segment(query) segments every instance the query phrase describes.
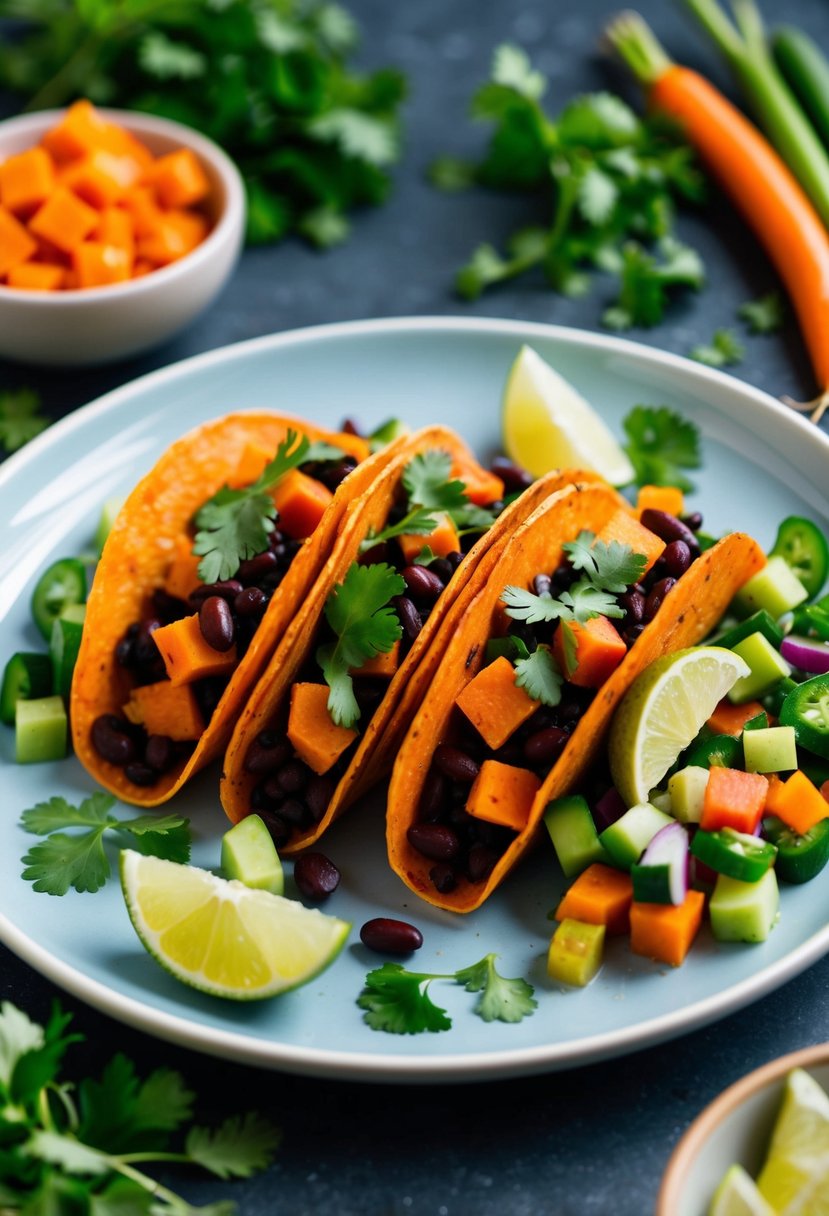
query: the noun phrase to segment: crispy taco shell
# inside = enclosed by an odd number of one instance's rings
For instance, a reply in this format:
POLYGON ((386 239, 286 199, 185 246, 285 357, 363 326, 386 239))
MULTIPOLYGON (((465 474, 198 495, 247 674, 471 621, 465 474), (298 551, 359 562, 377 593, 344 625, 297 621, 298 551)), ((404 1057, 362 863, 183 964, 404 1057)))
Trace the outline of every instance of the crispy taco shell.
POLYGON ((760 547, 746 534, 732 533, 697 558, 677 583, 615 671, 598 690, 534 798, 526 827, 516 833, 486 879, 475 883, 461 876, 454 890, 439 894, 429 876, 433 863, 412 847, 407 838, 408 829, 418 821, 420 800, 436 747, 451 738, 451 721, 456 698, 483 666, 487 640, 498 633, 499 600, 507 585, 527 586, 538 571, 555 569, 564 556, 563 545, 584 530, 597 532, 616 510, 615 496, 603 487, 588 486, 581 490, 565 490, 542 504, 505 545, 485 586, 477 594, 463 595, 446 617, 435 645, 441 652, 440 666, 397 753, 388 793, 387 842, 390 865, 411 890, 433 905, 456 912, 469 912, 481 905, 537 841, 548 801, 577 789, 604 745, 615 707, 636 678, 656 657, 701 642, 722 616, 739 587, 765 563, 760 547))

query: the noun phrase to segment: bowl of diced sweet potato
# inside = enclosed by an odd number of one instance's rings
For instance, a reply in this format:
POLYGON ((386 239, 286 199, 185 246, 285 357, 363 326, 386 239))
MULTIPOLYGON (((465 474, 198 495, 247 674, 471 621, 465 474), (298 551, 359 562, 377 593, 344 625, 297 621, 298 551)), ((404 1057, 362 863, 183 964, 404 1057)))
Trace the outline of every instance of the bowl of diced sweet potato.
POLYGON ((212 302, 233 272, 242 244, 245 210, 243 185, 234 164, 217 145, 186 126, 148 114, 100 109, 82 99, 65 110, 33 113, 0 123, 0 357, 25 362, 55 365, 99 364, 136 354, 171 338, 212 302))

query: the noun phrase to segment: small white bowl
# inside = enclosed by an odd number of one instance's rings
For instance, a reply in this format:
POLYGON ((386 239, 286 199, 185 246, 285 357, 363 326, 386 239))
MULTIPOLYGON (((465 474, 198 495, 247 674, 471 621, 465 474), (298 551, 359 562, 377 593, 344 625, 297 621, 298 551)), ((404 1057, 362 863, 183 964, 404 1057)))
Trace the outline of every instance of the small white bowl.
MULTIPOLYGON (((51 292, 21 290, 0 285, 0 357, 20 362, 64 366, 101 364, 138 353, 172 337, 210 304, 232 274, 240 252, 244 232, 245 198, 241 176, 232 161, 216 144, 183 124, 138 112, 101 109, 100 114, 130 131, 157 156, 186 146, 197 155, 211 183, 206 209, 213 226, 202 244, 178 261, 128 282, 100 287, 51 292)), ((51 110, 24 115, 0 123, 0 161, 33 146, 60 118, 63 111, 51 110)))
POLYGON ((794 1068, 804 1068, 829 1092, 829 1044, 825 1043, 785 1055, 752 1072, 728 1088, 700 1114, 678 1143, 669 1161, 658 1196, 656 1216, 706 1216, 715 1190, 730 1165, 739 1163, 756 1179, 760 1170, 783 1095, 786 1075, 794 1068))

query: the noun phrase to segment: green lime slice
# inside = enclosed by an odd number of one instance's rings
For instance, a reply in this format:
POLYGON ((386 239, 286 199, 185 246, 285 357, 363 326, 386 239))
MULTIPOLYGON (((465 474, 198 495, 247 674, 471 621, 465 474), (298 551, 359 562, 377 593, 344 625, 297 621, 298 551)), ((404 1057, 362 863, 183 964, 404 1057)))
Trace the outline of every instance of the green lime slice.
POLYGON ((794 1069, 789 1073, 780 1110, 775 1123, 767 1158, 758 1179, 758 1190, 777 1213, 785 1210, 787 1216, 829 1216, 829 1097, 818 1082, 804 1069, 794 1069))
POLYGON ((759 1192, 756 1184, 742 1166, 735 1164, 728 1169, 713 1197, 707 1216, 775 1216, 775 1211, 759 1192))

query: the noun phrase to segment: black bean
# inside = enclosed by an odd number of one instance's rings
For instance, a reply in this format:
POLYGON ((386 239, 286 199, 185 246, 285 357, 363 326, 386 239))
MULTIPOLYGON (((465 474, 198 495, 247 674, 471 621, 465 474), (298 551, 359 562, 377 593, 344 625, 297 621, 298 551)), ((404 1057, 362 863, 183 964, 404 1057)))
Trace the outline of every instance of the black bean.
POLYGON ((434 768, 430 768, 424 780, 419 803, 419 816, 421 820, 437 819, 445 805, 447 793, 446 778, 434 768))
POLYGON ((435 861, 450 861, 458 855, 461 845, 459 836, 453 829, 443 824, 431 823, 416 823, 407 830, 407 838, 412 847, 424 856, 435 861))
POLYGON ((513 738, 495 751, 495 758, 498 762, 510 765, 520 765, 523 758, 523 750, 520 742, 513 738))
POLYGON ((132 762, 137 758, 137 747, 127 722, 110 713, 96 718, 92 725, 91 732, 92 743, 99 756, 111 764, 123 766, 132 762))
POLYGON ((291 747, 284 738, 272 732, 261 732, 254 739, 249 747, 245 758, 244 767, 245 771, 256 774, 262 774, 271 772, 278 768, 288 760, 291 754, 291 747))
POLYGON ((128 637, 124 637, 117 643, 115 651, 115 657, 118 665, 127 668, 131 667, 135 664, 134 653, 134 644, 132 639, 128 637))
POLYGON ((388 680, 376 679, 369 677, 360 677, 354 681, 353 688, 354 696, 360 710, 361 716, 366 719, 370 718, 382 699, 388 687, 388 680))
POLYGON ((565 561, 560 564, 551 574, 551 582, 554 589, 559 592, 569 589, 577 577, 577 573, 569 563, 565 561))
POLYGON ((567 741, 568 737, 567 733, 559 727, 550 726, 531 735, 525 742, 523 748, 523 756, 528 763, 535 765, 547 765, 557 758, 567 741))
POLYGON ((631 625, 626 628, 621 635, 625 643, 629 648, 633 644, 643 632, 645 627, 644 623, 640 622, 631 625))
POLYGON ((682 517, 682 521, 691 531, 696 532, 702 527, 703 521, 703 515, 699 512, 694 512, 682 517))
POLYGON ((292 828, 277 814, 267 808, 255 807, 256 811, 262 819, 270 834, 276 848, 280 849, 288 844, 293 834, 292 828))
POLYGON ((412 600, 404 596, 393 597, 393 604, 396 610, 405 635, 411 642, 416 639, 422 627, 422 620, 412 600))
POLYGON ((461 552, 453 551, 445 555, 445 560, 449 563, 453 570, 456 570, 461 563, 464 555, 461 552))
POLYGON ((309 781, 304 794, 305 803, 314 822, 318 822, 326 812, 336 789, 337 783, 336 778, 329 775, 315 775, 309 781))
POLYGON ((287 823, 294 827, 303 827, 307 826, 310 820, 310 814, 305 804, 297 799, 293 798, 289 798, 284 800, 279 807, 279 816, 287 823))
POLYGON ((651 508, 646 508, 641 512, 640 521, 644 527, 658 536, 667 543, 676 540, 683 540, 688 546, 692 553, 699 553, 699 544, 692 530, 678 518, 666 512, 651 508))
POLYGON ((533 483, 532 475, 509 459, 500 455, 493 460, 490 467, 492 472, 498 476, 504 484, 505 492, 514 493, 525 489, 533 483))
POLYGON ((251 558, 241 561, 237 574, 237 580, 245 586, 250 586, 258 583, 260 579, 274 570, 278 563, 278 556, 271 550, 267 550, 251 558))
POLYGON ((337 887, 341 877, 340 872, 331 860, 325 855, 319 852, 307 852, 298 858, 294 867, 294 880, 301 894, 306 898, 317 902, 327 899, 337 887))
POLYGON ((233 645, 235 638, 235 624, 228 602, 219 596, 210 596, 203 601, 199 609, 199 627, 203 638, 211 648, 221 652, 227 652, 233 645))
POLYGON ((177 750, 174 742, 170 737, 165 735, 153 734, 148 737, 144 753, 144 760, 147 765, 158 773, 167 772, 176 763, 177 755, 177 750))
POLYGON ((392 918, 379 917, 366 922, 360 929, 360 938, 364 945, 376 952, 395 955, 407 955, 420 948, 423 943, 422 933, 412 924, 392 918))
POLYGON ((452 565, 444 557, 438 557, 429 562, 428 569, 438 577, 444 586, 449 583, 454 572, 452 565))
POLYGON ((552 581, 549 575, 541 573, 533 577, 533 589, 536 595, 541 595, 548 594, 551 589, 552 581))
POLYGON ((159 772, 149 765, 140 761, 133 761, 125 766, 125 776, 134 784, 141 786, 150 786, 156 783, 159 777, 159 772))
POLYGON ((490 847, 481 843, 477 843, 470 848, 466 863, 466 871, 469 881, 475 883, 481 882, 488 878, 498 860, 498 853, 490 847))
POLYGON ((169 624, 189 614, 190 610, 188 604, 183 600, 168 593, 161 588, 157 588, 152 595, 153 609, 163 624, 169 624))
POLYGON ((630 588, 620 596, 619 601, 620 606, 625 610, 627 618, 630 623, 637 623, 641 621, 644 615, 645 597, 642 592, 634 588, 630 588))
POLYGON ((666 577, 655 583, 648 594, 645 605, 644 622, 650 622, 655 616, 662 604, 666 595, 676 583, 676 578, 666 577))
POLYGON ((327 464, 323 467, 318 475, 318 480, 322 481, 327 488, 333 492, 357 466, 357 461, 352 457, 348 456, 335 464, 327 464))
POLYGON ((291 795, 299 793, 305 789, 308 781, 309 771, 306 765, 299 760, 293 759, 284 764, 278 771, 275 776, 277 786, 286 795, 291 795))
POLYGON ((267 606, 268 598, 265 592, 258 587, 251 586, 238 593, 233 602, 233 610, 241 618, 254 618, 262 615, 267 606))
POLYGON ((342 433, 360 437, 363 433, 363 432, 358 422, 350 417, 346 417, 341 423, 340 430, 342 433))
POLYGON ((243 589, 241 582, 237 579, 229 579, 207 584, 203 584, 193 590, 188 597, 188 601, 192 608, 198 610, 205 599, 215 595, 232 602, 237 594, 243 589))
POLYGON ((683 540, 676 540, 669 543, 663 552, 661 559, 665 570, 668 575, 677 578, 686 572, 692 562, 692 554, 688 545, 683 540))
POLYGON ((457 875, 454 867, 447 863, 438 863, 430 869, 429 874, 430 879, 437 891, 442 894, 450 893, 457 885, 457 875))
POLYGON ((359 565, 372 565, 387 562, 389 558, 389 546, 386 541, 380 541, 372 547, 359 555, 358 560, 359 565))
POLYGON ((470 784, 475 780, 479 772, 479 766, 474 759, 459 749, 446 744, 440 744, 435 750, 433 761, 436 767, 450 780, 470 784))
POLYGON ((437 575, 430 569, 421 565, 409 565, 402 569, 401 574, 406 584, 408 594, 413 600, 428 603, 434 602, 440 595, 443 589, 443 584, 437 575))

